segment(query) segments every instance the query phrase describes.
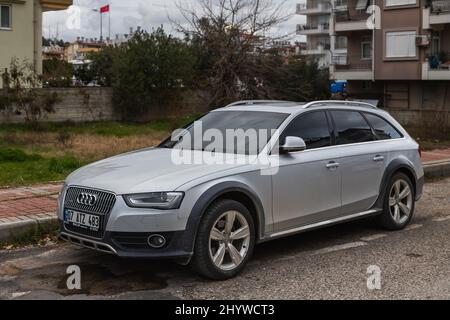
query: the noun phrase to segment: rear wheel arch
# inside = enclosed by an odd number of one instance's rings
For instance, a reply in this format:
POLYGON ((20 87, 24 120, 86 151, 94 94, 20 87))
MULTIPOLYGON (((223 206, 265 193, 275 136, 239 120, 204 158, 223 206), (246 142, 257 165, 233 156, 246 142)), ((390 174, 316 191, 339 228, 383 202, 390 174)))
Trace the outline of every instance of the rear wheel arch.
POLYGON ((406 174, 411 181, 415 194, 417 191, 417 177, 414 169, 412 165, 407 161, 403 159, 395 159, 389 164, 385 170, 382 180, 380 188, 379 197, 374 207, 377 208, 382 208, 384 199, 385 199, 385 195, 387 191, 387 187, 390 181, 395 174, 400 172, 406 174))

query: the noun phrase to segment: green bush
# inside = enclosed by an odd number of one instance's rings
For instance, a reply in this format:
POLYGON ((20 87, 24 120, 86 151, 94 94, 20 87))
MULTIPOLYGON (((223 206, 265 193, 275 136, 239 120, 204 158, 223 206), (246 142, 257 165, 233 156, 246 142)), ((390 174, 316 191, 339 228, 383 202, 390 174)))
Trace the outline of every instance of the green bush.
POLYGON ((39 160, 42 158, 38 155, 30 155, 19 149, 7 148, 0 148, 0 162, 17 162, 34 161, 39 160))
POLYGON ((81 162, 75 158, 70 156, 65 156, 67 157, 58 158, 54 158, 50 159, 48 167, 50 171, 61 174, 75 170, 82 166, 81 162))

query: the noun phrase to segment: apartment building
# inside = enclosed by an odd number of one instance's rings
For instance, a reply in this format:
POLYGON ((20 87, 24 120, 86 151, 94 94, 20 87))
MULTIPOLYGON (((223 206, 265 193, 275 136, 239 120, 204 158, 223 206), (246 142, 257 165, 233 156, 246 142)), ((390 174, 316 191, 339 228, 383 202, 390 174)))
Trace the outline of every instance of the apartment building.
POLYGON ((297 4, 297 14, 306 16, 306 23, 297 25, 297 34, 306 36, 307 47, 299 52, 310 59, 316 61, 321 68, 328 68, 333 60, 345 59, 346 55, 347 40, 345 35, 334 36, 331 32, 332 15, 334 6, 342 6, 347 4, 347 0, 336 0, 334 4, 331 0, 306 0, 306 3, 297 4))
POLYGON ((78 37, 76 41, 72 43, 66 45, 64 49, 64 59, 69 62, 76 61, 84 61, 88 59, 89 54, 96 53, 100 52, 103 47, 107 45, 107 41, 101 41, 96 38, 90 38, 78 37))
POLYGON ((331 20, 330 33, 339 36, 347 36, 347 56, 343 59, 333 59, 330 69, 332 80, 348 80, 348 92, 350 97, 377 99, 386 108, 394 110, 423 112, 441 110, 450 110, 450 0, 372 0, 348 0, 347 6, 335 7, 331 20), (376 16, 375 29, 367 21, 372 14, 376 16))
MULTIPOLYGON (((42 13, 48 11, 62 10, 66 9, 72 4, 72 0, 0 0, 0 67, 1 73, 10 66, 11 58, 16 57, 22 60, 26 60, 34 65, 36 72, 42 73, 42 13)), ((0 76, 0 88, 4 87, 0 76)))

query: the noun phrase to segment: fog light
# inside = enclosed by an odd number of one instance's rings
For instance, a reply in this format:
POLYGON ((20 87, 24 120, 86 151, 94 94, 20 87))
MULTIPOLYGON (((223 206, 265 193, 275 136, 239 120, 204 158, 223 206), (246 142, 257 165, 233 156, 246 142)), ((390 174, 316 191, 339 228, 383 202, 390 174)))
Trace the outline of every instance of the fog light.
POLYGON ((148 244, 153 248, 162 248, 166 244, 166 240, 163 236, 159 235, 150 235, 148 239, 148 244))

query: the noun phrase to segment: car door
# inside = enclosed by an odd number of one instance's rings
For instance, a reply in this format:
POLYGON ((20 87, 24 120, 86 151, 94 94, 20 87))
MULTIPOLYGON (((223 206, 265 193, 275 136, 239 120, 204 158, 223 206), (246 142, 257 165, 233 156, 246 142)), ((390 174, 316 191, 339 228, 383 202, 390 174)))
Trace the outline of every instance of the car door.
POLYGON ((277 232, 334 218, 339 216, 341 201, 341 183, 340 168, 336 165, 331 146, 333 142, 329 118, 325 111, 313 111, 301 115, 292 121, 281 135, 280 141, 281 145, 286 136, 295 136, 304 139, 308 149, 300 152, 279 155, 279 168, 278 173, 272 176, 274 232, 277 232))
POLYGON ((363 212, 371 209, 378 197, 383 173, 388 154, 385 144, 377 139, 373 131, 366 118, 359 111, 339 110, 329 111, 334 124, 336 136, 336 155, 342 174, 342 216, 363 212))

